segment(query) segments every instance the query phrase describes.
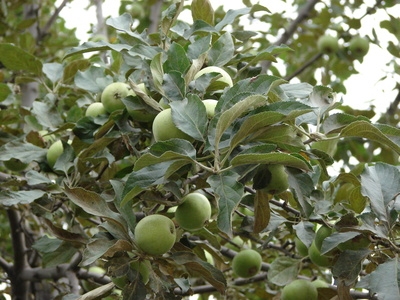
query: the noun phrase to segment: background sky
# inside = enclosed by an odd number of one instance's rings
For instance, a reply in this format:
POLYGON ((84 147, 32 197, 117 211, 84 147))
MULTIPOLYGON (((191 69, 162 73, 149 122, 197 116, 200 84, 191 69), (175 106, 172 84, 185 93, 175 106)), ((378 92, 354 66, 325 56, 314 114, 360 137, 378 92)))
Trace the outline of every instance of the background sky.
MULTIPOLYGON (((380 28, 379 24, 383 19, 388 19, 388 15, 381 11, 379 11, 373 15, 365 17, 362 21, 362 26, 360 30, 360 35, 371 35, 374 28, 380 40, 380 46, 371 43, 369 52, 365 57, 363 63, 356 62, 355 67, 359 74, 351 76, 346 82, 347 93, 338 95, 343 99, 344 104, 359 109, 365 109, 372 105, 374 105, 378 114, 385 112, 398 93, 394 90, 396 82, 400 82, 400 75, 387 73, 390 69, 387 65, 391 58, 390 54, 385 50, 390 37, 390 35, 380 28), (379 80, 386 76, 388 77, 382 81, 379 80)), ((87 41, 90 35, 87 33, 90 29, 92 24, 96 24, 96 15, 94 6, 87 10, 89 0, 71 1, 61 12, 61 16, 66 19, 66 25, 70 28, 77 28, 76 32, 78 37, 82 42, 87 41)), ((259 0, 259 3, 265 6, 273 13, 278 12, 290 16, 295 15, 294 8, 289 0, 285 2, 278 0, 271 1, 263 0, 259 0)), ((221 5, 225 5, 225 10, 243 8, 244 6, 241 0, 211 0, 214 10, 221 5)), ((118 13, 119 4, 116 4, 117 0, 105 0, 103 7, 104 17, 110 16, 117 17, 118 13)), ((250 26, 248 21, 245 16, 240 20, 249 27, 245 29, 257 31, 259 24, 254 23, 250 26)), ((180 18, 188 22, 192 21, 190 12, 186 11, 181 14, 180 18)), ((400 17, 400 11, 397 6, 387 11, 395 17, 400 17)), ((365 11, 361 10, 355 13, 355 17, 360 17, 365 11)), ((370 0, 363 2, 371 6, 376 2, 370 0)), ((323 2, 316 5, 325 5, 323 2)), ((58 0, 57 6, 62 2, 58 0)), ((186 1, 187 5, 191 1, 186 1)))

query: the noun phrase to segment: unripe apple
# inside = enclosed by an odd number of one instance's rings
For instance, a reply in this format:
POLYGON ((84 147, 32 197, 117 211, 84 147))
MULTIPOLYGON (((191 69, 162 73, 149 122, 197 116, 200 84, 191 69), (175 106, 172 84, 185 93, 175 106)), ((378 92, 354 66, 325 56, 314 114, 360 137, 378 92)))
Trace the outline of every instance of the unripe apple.
POLYGON ((256 251, 251 249, 246 249, 241 251, 233 258, 232 263, 232 268, 234 273, 239 276, 244 278, 248 278, 253 276, 257 274, 261 270, 262 262, 262 258, 260 254, 256 251))
POLYGON ((349 49, 353 56, 359 58, 363 57, 364 56, 368 53, 369 49, 369 42, 367 39, 360 37, 355 37, 353 38, 352 38, 349 45, 349 49))
POLYGON ((315 280, 311 282, 317 289, 320 288, 327 288, 329 287, 327 283, 325 281, 318 279, 316 280, 315 280))
POLYGON ((105 110, 109 113, 125 108, 125 106, 121 99, 131 95, 135 96, 135 94, 129 85, 125 83, 121 82, 114 82, 107 86, 103 91, 101 95, 101 102, 103 103, 105 110))
POLYGON ((54 142, 49 148, 46 156, 48 164, 51 168, 53 168, 59 156, 63 153, 64 149, 63 145, 61 140, 57 140, 59 141, 54 142))
POLYGON ((207 116, 210 119, 214 117, 215 115, 215 109, 218 103, 218 101, 213 99, 207 99, 202 101, 204 104, 206 108, 207 116))
POLYGON ((205 222, 209 220, 211 216, 211 206, 209 200, 203 195, 199 193, 194 192, 189 194, 182 198, 182 202, 177 208, 175 212, 175 219, 179 226, 187 230, 199 230, 204 226, 205 222))
POLYGON ((210 66, 203 69, 198 72, 194 77, 195 80, 201 76, 202 75, 207 73, 211 73, 215 72, 220 74, 223 76, 212 82, 208 88, 209 91, 212 91, 224 89, 226 87, 231 87, 234 85, 230 76, 226 71, 219 67, 214 66, 210 66))
POLYGON ((11 158, 10 160, 4 161, 3 162, 4 165, 8 170, 16 172, 20 172, 24 170, 28 167, 28 165, 30 164, 21 162, 20 160, 15 158, 11 158))
POLYGON ((177 138, 184 139, 189 141, 193 141, 194 139, 177 128, 173 121, 172 116, 172 112, 170 108, 168 108, 158 113, 153 122, 152 127, 154 138, 156 142, 168 140, 173 138, 177 138))
POLYGON ((273 164, 269 165, 265 165, 261 166, 254 177, 254 189, 260 189, 268 193, 273 194, 279 194, 285 191, 289 188, 288 179, 288 175, 285 171, 285 166, 278 164, 273 164))
POLYGON ((321 251, 322 244, 324 240, 332 234, 332 229, 329 227, 325 226, 321 226, 317 231, 315 237, 315 245, 318 250, 321 251))
POLYGON ((85 116, 89 116, 96 117, 102 114, 103 114, 107 113, 104 107, 103 103, 99 102, 94 102, 89 105, 85 113, 85 116))
POLYGON ((301 256, 303 257, 308 256, 308 248, 300 239, 296 237, 295 240, 295 247, 300 256, 301 256))
POLYGON ((326 54, 330 54, 335 53, 337 52, 339 48, 338 39, 335 37, 327 35, 323 36, 322 36, 318 39, 317 46, 319 51, 326 54))
POLYGON ((281 300, 317 300, 318 298, 318 292, 316 287, 309 281, 302 279, 296 279, 284 287, 281 294, 281 300))
POLYGON ((157 214, 153 215, 147 216, 138 222, 134 230, 136 245, 143 251, 151 255, 161 255, 167 252, 171 249, 175 242, 176 238, 176 232, 174 223, 167 217, 162 215, 157 214))
POLYGON ((328 267, 332 266, 332 257, 331 257, 327 255, 322 255, 321 253, 316 246, 314 241, 311 245, 309 249, 308 254, 310 259, 315 265, 323 267, 328 267))

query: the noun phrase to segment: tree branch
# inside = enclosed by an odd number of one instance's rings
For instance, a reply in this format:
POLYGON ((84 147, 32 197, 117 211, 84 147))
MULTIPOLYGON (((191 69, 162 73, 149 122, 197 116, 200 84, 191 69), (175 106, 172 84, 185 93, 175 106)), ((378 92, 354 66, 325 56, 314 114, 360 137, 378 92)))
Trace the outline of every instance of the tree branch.
MULTIPOLYGON (((314 8, 315 6, 319 1, 320 0, 309 0, 302 10, 299 13, 296 19, 293 20, 289 26, 285 31, 278 41, 277 41, 272 45, 278 46, 287 42, 293 35, 303 21, 309 17, 310 13, 314 8)), ((263 61, 261 64, 262 69, 261 74, 264 74, 268 70, 271 65, 272 61, 263 61)))
POLYGON ((41 28, 41 33, 39 37, 38 38, 39 41, 43 39, 48 33, 49 32, 51 27, 56 20, 59 15, 61 11, 66 5, 69 1, 70 0, 64 0, 60 5, 54 12, 53 14, 42 29, 41 28))
POLYGON ((151 6, 150 10, 150 14, 149 18, 150 20, 150 24, 148 29, 148 33, 151 34, 152 33, 156 33, 159 25, 159 22, 163 0, 158 0, 155 4, 151 6))
POLYGON ((29 289, 29 282, 22 279, 21 276, 25 270, 29 267, 27 256, 26 242, 24 233, 21 227, 21 218, 19 212, 12 208, 7 209, 7 213, 10 225, 11 233, 12 243, 14 254, 14 262, 11 274, 8 273, 11 279, 12 283, 12 293, 14 298, 19 299, 28 299, 29 289))
POLYGON ((0 256, 0 267, 8 274, 12 273, 13 264, 7 262, 5 259, 0 256))
POLYGON ((294 72, 290 75, 283 78, 288 81, 289 81, 293 78, 301 73, 315 62, 322 57, 322 53, 318 53, 308 61, 302 66, 299 68, 294 72))

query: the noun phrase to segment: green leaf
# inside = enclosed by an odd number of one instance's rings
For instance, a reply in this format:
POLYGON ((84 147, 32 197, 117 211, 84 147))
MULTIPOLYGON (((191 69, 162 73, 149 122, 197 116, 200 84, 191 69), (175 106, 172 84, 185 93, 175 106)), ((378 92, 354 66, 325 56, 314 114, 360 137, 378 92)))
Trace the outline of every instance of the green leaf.
POLYGON ((190 62, 186 54, 186 52, 184 48, 179 44, 175 42, 173 42, 169 49, 168 49, 166 62, 164 64, 164 69, 166 73, 170 73, 172 71, 177 71, 184 75, 190 66, 190 62))
POLYGON ((335 248, 340 244, 347 241, 352 239, 361 234, 358 232, 353 231, 349 231, 347 232, 337 232, 333 233, 328 237, 324 239, 321 248, 321 254, 325 254, 335 248))
POLYGON ((162 83, 163 85, 163 80, 164 72, 162 63, 163 59, 163 53, 161 52, 154 56, 150 64, 150 70, 152 75, 155 88, 162 94, 164 93, 163 90, 162 83))
POLYGON ((209 50, 210 46, 211 39, 211 35, 207 35, 207 36, 199 38, 188 46, 187 55, 189 59, 193 60, 198 59, 201 55, 205 53, 209 50))
POLYGON ((75 82, 76 86, 80 88, 88 91, 93 93, 97 93, 102 92, 105 87, 113 82, 112 78, 109 75, 105 76, 103 68, 93 66, 88 69, 84 71, 80 71, 78 70, 75 76, 75 82))
POLYGON ((28 204, 42 197, 47 193, 41 190, 31 190, 29 191, 0 191, 0 204, 5 206, 9 206, 21 204, 28 204))
POLYGON ((44 149, 29 143, 24 143, 20 141, 12 141, 0 147, 0 161, 6 161, 12 158, 16 158, 24 163, 30 163, 33 161, 43 161, 47 153, 47 149, 44 149))
POLYGON ((181 252, 176 252, 172 254, 169 258, 179 265, 183 265, 189 270, 195 272, 217 289, 220 293, 224 293, 227 286, 227 283, 223 273, 212 265, 204 261, 199 258, 192 252, 180 251, 181 252))
POLYGON ((231 221, 232 223, 232 214, 235 209, 242 198, 244 193, 244 188, 242 184, 238 182, 239 175, 231 171, 228 171, 217 175, 213 175, 208 178, 207 181, 210 185, 216 196, 217 194, 218 206, 218 210, 217 225, 220 230, 230 235, 232 234, 231 221))
POLYGON ((275 152, 272 153, 262 153, 240 154, 238 155, 231 160, 231 165, 236 166, 250 164, 281 164, 286 166, 304 170, 309 171, 313 169, 303 160, 290 154, 275 152))
POLYGON ((322 128, 325 133, 326 134, 338 132, 340 132, 341 129, 354 122, 359 121, 365 120, 365 121, 369 122, 369 118, 362 116, 355 116, 348 114, 341 113, 337 113, 332 115, 325 119, 322 125, 322 128))
POLYGON ((223 134, 233 122, 237 119, 244 113, 250 109, 251 107, 259 105, 267 102, 267 97, 260 95, 252 95, 237 103, 227 110, 222 113, 219 118, 216 125, 215 132, 215 137, 213 143, 216 149, 221 139, 223 134))
POLYGON ((165 96, 171 101, 178 100, 182 100, 185 98, 186 94, 186 84, 184 78, 183 78, 181 73, 176 71, 172 71, 171 73, 165 74, 164 74, 162 87, 165 93, 165 96))
POLYGON ((66 54, 63 59, 65 59, 71 56, 84 53, 91 52, 100 51, 113 50, 117 52, 121 52, 123 50, 128 50, 132 47, 131 46, 124 44, 113 44, 103 41, 94 42, 88 41, 90 42, 85 42, 81 45, 76 47, 71 48, 66 54))
POLYGON ((91 264, 104 255, 107 256, 113 256, 116 252, 120 251, 124 251, 124 252, 132 250, 132 245, 125 240, 117 240, 119 239, 110 240, 102 238, 97 238, 99 239, 95 239, 88 243, 83 253, 83 257, 80 266, 86 266, 91 264))
POLYGON ((190 28, 189 30, 186 30, 183 37, 188 40, 193 34, 198 33, 218 33, 218 31, 212 26, 202 20, 196 20, 190 28))
POLYGON ((0 83, 0 102, 4 101, 11 93, 12 95, 12 92, 8 85, 4 83, 0 83))
POLYGON ((78 59, 80 60, 75 60, 68 63, 65 67, 63 72, 63 76, 62 81, 66 84, 71 84, 77 72, 80 71, 86 70, 90 65, 90 61, 86 59, 78 59))
POLYGON ((299 239, 309 248, 311 245, 315 237, 315 233, 313 229, 314 228, 314 224, 310 222, 304 221, 300 221, 300 222, 292 227, 296 230, 296 234, 299 239))
POLYGON ((47 63, 43 65, 43 73, 50 79, 52 83, 55 83, 61 79, 63 75, 63 70, 64 68, 62 64, 58 63, 47 63))
POLYGON ((172 117, 175 124, 180 130, 189 135, 197 140, 204 141, 204 135, 207 130, 207 126, 208 120, 205 106, 197 95, 189 94, 188 97, 181 101, 174 101, 170 103, 172 111, 172 117))
POLYGON ((394 200, 400 194, 400 172, 398 168, 394 166, 382 163, 377 163, 373 166, 367 167, 361 176, 361 193, 370 199, 372 209, 377 216, 381 221, 388 222, 390 221, 388 206, 390 202, 394 200))
POLYGON ((54 238, 50 238, 46 235, 45 235, 36 240, 32 246, 32 248, 40 252, 41 253, 49 253, 55 251, 63 242, 64 241, 54 238))
POLYGON ((193 21, 200 20, 202 20, 206 22, 211 25, 214 25, 214 11, 212 6, 209 0, 193 0, 191 4, 191 9, 192 17, 193 21))
POLYGON ((223 66, 227 63, 233 58, 234 54, 234 44, 230 33, 229 32, 225 32, 212 46, 210 50, 208 52, 208 64, 211 66, 219 66, 219 67, 223 66))
POLYGON ((16 46, 9 44, 3 43, 5 44, 0 44, 0 61, 7 69, 15 71, 27 71, 36 75, 41 75, 43 66, 39 59, 22 49, 16 46))
POLYGON ((161 21, 161 30, 165 36, 166 35, 167 35, 170 29, 176 21, 183 8, 184 4, 184 0, 182 0, 179 2, 174 3, 167 8, 167 9, 162 12, 161 21))
POLYGON ((246 7, 247 8, 244 8, 236 10, 228 10, 224 17, 215 27, 215 28, 217 31, 221 31, 225 26, 233 23, 237 17, 250 13, 251 9, 246 7))
MULTIPOLYGON (((52 103, 50 103, 34 101, 33 104, 32 112, 35 117, 36 117, 38 122, 45 127, 51 128, 54 129, 58 128, 63 122, 63 120, 60 115, 58 111, 56 106, 52 103)), ((49 95, 49 97, 53 98, 53 95, 49 95)))
MULTIPOLYGON (((133 21, 132 17, 129 13, 125 12, 125 13, 117 17, 113 18, 108 18, 106 21, 106 25, 110 26, 119 31, 127 34, 131 37, 137 42, 135 43, 147 44, 142 36, 135 32, 131 31, 133 21)), ((130 46, 128 45, 124 45, 128 47, 129 50, 130 46)), ((115 50, 119 53, 120 51, 115 50)))
POLYGON ((234 148, 245 139, 249 137, 254 133, 261 129, 263 129, 268 126, 279 122, 285 119, 285 115, 278 112, 267 111, 250 116, 241 124, 241 126, 231 141, 231 148, 234 148))
POLYGON ((280 256, 272 262, 268 271, 268 278, 270 282, 279 286, 284 286, 297 278, 298 273, 301 262, 301 260, 292 258, 290 257, 280 256))
POLYGON ((390 300, 395 300, 400 299, 400 269, 399 258, 394 258, 396 259, 391 259, 377 266, 377 268, 370 274, 366 276, 365 281, 368 282, 366 288, 370 289, 371 293, 378 294, 379 299, 390 300))
POLYGON ((42 260, 43 267, 53 267, 58 266, 61 264, 69 262, 78 250, 70 243, 68 242, 63 242, 55 251, 46 253, 43 255, 42 260))
POLYGON ((256 193, 254 200, 254 225, 253 232, 257 234, 258 233, 262 232, 268 225, 270 220, 271 214, 271 212, 269 202, 271 198, 271 195, 261 190, 257 190, 256 193))
POLYGON ((193 162, 196 158, 196 151, 192 144, 186 140, 178 139, 171 139, 167 141, 159 142, 152 145, 148 153, 143 154, 136 162, 134 168, 135 171, 139 170, 147 166, 167 161, 182 159, 188 160, 188 162, 193 162))
POLYGON ((351 286, 355 282, 359 276, 362 269, 362 262, 372 251, 368 249, 365 249, 356 251, 348 250, 341 253, 336 261, 332 271, 332 275, 344 281, 347 286, 351 286))
POLYGON ((21 120, 21 115, 19 109, 9 108, 8 108, 4 110, 0 110, 0 124, 4 125, 15 124, 20 122, 21 120))
MULTIPOLYGON (((83 210, 92 215, 102 217, 119 225, 123 229, 125 223, 121 216, 110 209, 107 203, 101 196, 94 192, 86 190, 80 187, 74 188, 65 187, 64 190, 65 193, 72 202, 83 209, 83 210)), ((123 230, 126 231, 126 229, 123 230)))
POLYGON ((400 146, 395 143, 385 135, 377 128, 373 126, 373 125, 366 121, 357 121, 350 124, 343 129, 340 134, 341 137, 357 137, 366 138, 387 146, 399 154, 400 154, 400 146))

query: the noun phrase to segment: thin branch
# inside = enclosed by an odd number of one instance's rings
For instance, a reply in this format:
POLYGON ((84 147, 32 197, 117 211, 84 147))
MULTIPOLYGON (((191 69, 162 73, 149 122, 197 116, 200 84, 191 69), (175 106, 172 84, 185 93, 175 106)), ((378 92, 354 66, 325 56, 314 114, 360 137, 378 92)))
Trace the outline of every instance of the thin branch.
POLYGON ((0 267, 8 274, 10 274, 12 272, 13 264, 9 263, 3 258, 0 255, 0 267))
POLYGON ((293 78, 300 74, 301 73, 315 62, 322 57, 322 53, 318 53, 314 56, 308 61, 294 72, 292 74, 285 77, 283 78, 288 81, 289 81, 293 78))
POLYGON ((53 14, 42 29, 41 28, 41 33, 38 39, 41 40, 47 35, 50 30, 51 27, 56 20, 59 15, 61 11, 66 5, 70 0, 64 0, 60 5, 54 12, 53 14))
POLYGON ((392 102, 387 110, 386 115, 389 116, 394 116, 398 110, 399 109, 400 99, 400 85, 399 87, 399 91, 396 97, 393 102, 392 102))
MULTIPOLYGON (((279 40, 274 43, 273 45, 278 46, 285 43, 291 38, 298 28, 303 21, 307 19, 317 3, 321 1, 318 0, 309 0, 302 10, 299 13, 296 19, 294 19, 287 29, 285 31, 279 40)), ((264 74, 268 70, 271 65, 272 61, 264 61, 261 63, 262 69, 261 73, 264 74)))

